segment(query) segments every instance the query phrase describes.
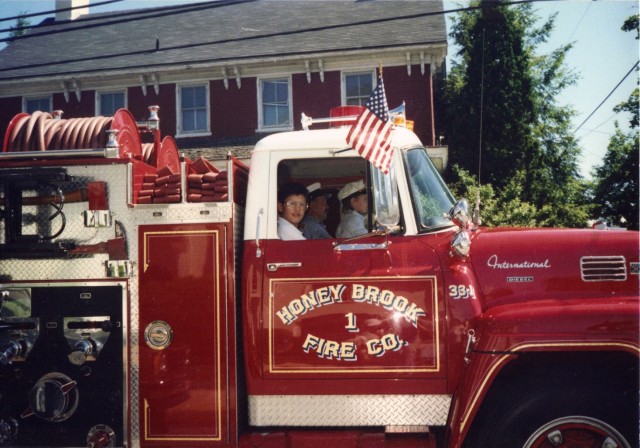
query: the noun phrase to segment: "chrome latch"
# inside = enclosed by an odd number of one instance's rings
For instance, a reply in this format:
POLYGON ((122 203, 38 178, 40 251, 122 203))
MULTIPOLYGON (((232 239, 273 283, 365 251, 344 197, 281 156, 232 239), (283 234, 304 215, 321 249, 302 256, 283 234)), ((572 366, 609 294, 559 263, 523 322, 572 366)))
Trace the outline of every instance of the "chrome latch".
POLYGON ((465 363, 469 364, 470 363, 470 359, 469 355, 473 348, 473 346, 477 341, 476 335, 475 334, 475 330, 471 329, 470 328, 467 332, 467 342, 466 346, 464 359, 465 363))

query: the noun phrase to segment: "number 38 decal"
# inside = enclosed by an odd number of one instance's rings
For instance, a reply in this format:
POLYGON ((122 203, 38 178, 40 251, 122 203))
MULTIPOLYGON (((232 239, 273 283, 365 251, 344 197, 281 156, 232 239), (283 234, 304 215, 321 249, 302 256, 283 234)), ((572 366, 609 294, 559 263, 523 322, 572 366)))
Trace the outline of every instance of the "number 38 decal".
POLYGON ((473 286, 469 285, 470 286, 464 285, 449 285, 449 296, 455 299, 476 299, 475 292, 473 286))

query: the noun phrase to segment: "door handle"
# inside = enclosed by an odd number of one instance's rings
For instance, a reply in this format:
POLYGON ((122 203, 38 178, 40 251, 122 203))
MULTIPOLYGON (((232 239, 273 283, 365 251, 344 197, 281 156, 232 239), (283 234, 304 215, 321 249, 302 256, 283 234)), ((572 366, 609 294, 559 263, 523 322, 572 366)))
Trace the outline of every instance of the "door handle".
POLYGON ((267 266, 268 271, 273 272, 277 271, 280 268, 301 268, 303 263, 299 262, 286 262, 284 263, 268 263, 267 266))

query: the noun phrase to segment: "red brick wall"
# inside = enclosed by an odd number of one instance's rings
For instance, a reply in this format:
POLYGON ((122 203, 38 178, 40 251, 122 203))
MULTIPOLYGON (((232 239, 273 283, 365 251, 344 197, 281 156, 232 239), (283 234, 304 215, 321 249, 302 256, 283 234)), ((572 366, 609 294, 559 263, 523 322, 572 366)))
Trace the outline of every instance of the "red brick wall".
MULTIPOLYGON (((257 95, 256 77, 242 78, 239 90, 234 77, 230 77, 226 89, 222 80, 210 81, 211 129, 214 139, 229 137, 253 137, 258 126, 257 95)), ((412 76, 408 75, 406 66, 386 67, 383 73, 389 108, 395 108, 405 100, 407 118, 414 121, 414 131, 426 146, 433 146, 435 142, 432 81, 429 66, 425 65, 425 74, 421 74, 420 65, 412 65, 412 76)), ((295 129, 301 129, 300 118, 302 112, 313 117, 328 117, 330 109, 340 105, 341 93, 341 76, 339 71, 325 72, 323 83, 318 72, 311 73, 311 83, 307 81, 306 73, 292 75, 293 124, 295 129)), ((127 93, 128 97, 127 106, 137 121, 148 119, 148 105, 159 105, 162 135, 176 135, 176 84, 162 84, 157 95, 153 85, 148 85, 146 97, 139 86, 129 87, 127 93)), ((95 115, 95 91, 82 91, 80 103, 73 91, 69 91, 69 103, 61 92, 53 94, 53 109, 64 110, 63 118, 86 117, 95 115)), ((22 109, 22 97, 0 98, 0 130, 3 138, 8 123, 22 109)))
POLYGON ((393 109, 405 101, 407 120, 414 120, 414 131, 425 146, 434 146, 435 140, 434 133, 433 98, 432 84, 429 65, 425 65, 425 74, 422 75, 420 65, 412 65, 411 70, 411 76, 408 75, 406 66, 392 67, 384 67, 383 72, 385 90, 389 107, 393 109))
POLYGON ((52 110, 62 110, 63 112, 62 118, 65 119, 83 117, 91 117, 95 115, 95 90, 89 90, 81 91, 81 98, 79 102, 74 91, 70 89, 68 95, 69 101, 67 102, 63 93, 54 93, 52 96, 52 110))
POLYGON ((294 129, 301 129, 300 119, 303 112, 308 116, 319 118, 329 117, 329 113, 330 109, 340 105, 341 97, 340 72, 325 72, 324 82, 321 82, 319 73, 313 72, 311 79, 311 84, 307 82, 306 74, 293 75, 292 80, 293 112, 294 129))
POLYGON ((228 81, 228 89, 225 88, 222 80, 210 82, 211 128, 214 137, 238 137, 254 135, 258 126, 257 105, 257 83, 255 77, 241 79, 241 88, 238 89, 235 78, 231 76, 228 81))
POLYGON ((10 122, 14 116, 21 112, 22 108, 22 97, 11 97, 9 98, 4 98, 0 99, 0 142, 4 142, 4 140, 7 128, 10 122))

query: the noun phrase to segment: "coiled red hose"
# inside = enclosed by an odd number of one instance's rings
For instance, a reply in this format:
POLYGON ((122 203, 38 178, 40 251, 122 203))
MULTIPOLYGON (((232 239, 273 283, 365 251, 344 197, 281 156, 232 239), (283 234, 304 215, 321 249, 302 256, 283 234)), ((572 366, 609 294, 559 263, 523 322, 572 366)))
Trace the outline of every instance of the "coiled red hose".
POLYGON ((107 131, 110 127, 113 119, 112 117, 98 117, 63 119, 54 119, 50 113, 37 111, 29 115, 20 116, 12 128, 9 138, 6 144, 6 150, 10 152, 19 151, 37 151, 75 149, 93 149, 107 146, 107 131))

